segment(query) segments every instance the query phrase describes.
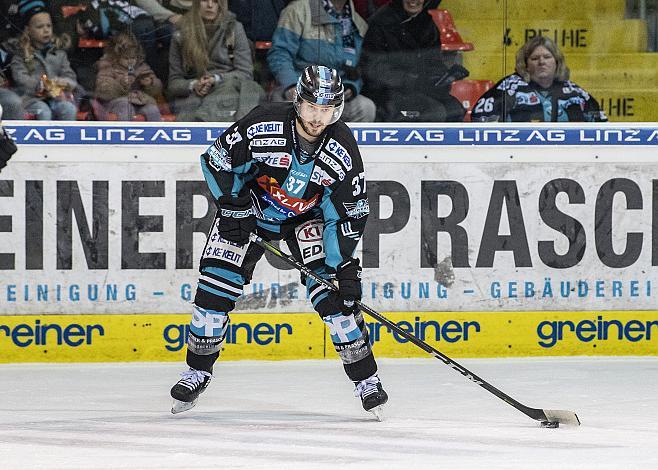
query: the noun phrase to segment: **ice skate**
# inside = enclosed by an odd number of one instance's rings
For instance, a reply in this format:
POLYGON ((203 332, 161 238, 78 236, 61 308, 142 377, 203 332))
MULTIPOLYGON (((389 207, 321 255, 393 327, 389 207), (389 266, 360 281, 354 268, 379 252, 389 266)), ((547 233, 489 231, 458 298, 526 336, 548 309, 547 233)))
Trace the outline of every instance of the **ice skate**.
POLYGON ((383 421, 383 405, 388 401, 388 394, 385 392, 377 375, 376 374, 368 378, 359 382, 355 382, 355 396, 360 397, 362 401, 362 405, 365 410, 371 412, 379 421, 383 421))
POLYGON ((189 368, 191 369, 182 373, 181 378, 172 388, 170 393, 174 400, 172 405, 171 412, 175 414, 186 411, 194 407, 198 400, 199 395, 206 389, 210 382, 212 377, 210 373, 189 368))

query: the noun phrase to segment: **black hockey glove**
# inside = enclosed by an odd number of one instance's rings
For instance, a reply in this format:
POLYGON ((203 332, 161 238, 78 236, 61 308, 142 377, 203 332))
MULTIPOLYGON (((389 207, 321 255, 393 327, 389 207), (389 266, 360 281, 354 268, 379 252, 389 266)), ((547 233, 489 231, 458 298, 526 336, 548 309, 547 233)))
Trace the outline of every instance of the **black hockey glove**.
POLYGON ((225 195, 220 197, 218 201, 220 216, 218 224, 218 230, 221 237, 231 242, 241 245, 245 245, 249 240, 249 236, 256 228, 256 221, 255 212, 251 198, 249 195, 234 197, 230 195, 225 195))
POLYGON ((0 128, 0 170, 6 166, 10 158, 17 150, 16 144, 14 142, 10 137, 4 134, 2 128, 0 128))
POLYGON ((354 258, 348 258, 336 267, 336 279, 338 283, 338 290, 331 293, 329 297, 336 307, 343 315, 348 316, 357 313, 359 309, 356 303, 357 300, 361 300, 362 292, 361 280, 362 274, 362 270, 359 264, 359 260, 354 258))

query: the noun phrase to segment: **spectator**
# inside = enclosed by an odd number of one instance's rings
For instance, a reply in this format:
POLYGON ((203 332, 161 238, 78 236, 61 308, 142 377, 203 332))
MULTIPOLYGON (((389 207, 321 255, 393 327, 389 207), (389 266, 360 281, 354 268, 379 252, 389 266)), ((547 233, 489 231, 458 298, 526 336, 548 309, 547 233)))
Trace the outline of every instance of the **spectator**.
POLYGON ((369 19, 369 28, 364 41, 361 63, 365 83, 364 90, 377 104, 377 121, 417 121, 430 122, 463 121, 464 110, 460 102, 450 95, 449 73, 443 59, 439 32, 427 10, 437 8, 441 0, 429 0, 424 5, 422 0, 393 0, 390 4, 383 6, 369 19))
POLYGON ((170 51, 170 68, 168 92, 174 100, 172 104, 180 121, 230 121, 241 118, 257 105, 264 95, 264 91, 253 79, 253 66, 250 46, 242 26, 228 9, 226 0, 193 0, 191 10, 182 17, 179 30, 174 36, 170 51))
POLYGON ((88 7, 78 14, 79 26, 79 31, 83 36, 98 39, 107 39, 123 31, 129 30, 140 42, 145 52, 147 61, 153 61, 153 63, 149 62, 152 67, 156 65, 155 61, 157 56, 157 41, 155 23, 153 17, 144 10, 132 4, 127 0, 98 0, 96 1, 87 1, 88 7))
POLYGON ((482 96, 475 104, 472 114, 472 121, 477 122, 495 121, 514 122, 596 122, 607 121, 607 118, 594 98, 577 85, 569 80, 569 70, 566 65, 564 56, 552 40, 543 36, 536 36, 528 41, 517 53, 515 73, 504 78, 482 96))
POLYGON ((10 81, 11 77, 10 72, 10 66, 12 54, 0 45, 0 104, 4 109, 4 117, 9 120, 13 120, 24 119, 24 114, 21 99, 17 94, 10 89, 10 81))
POLYGON ((78 86, 75 74, 71 68, 65 50, 70 41, 67 36, 55 37, 53 34, 51 18, 42 0, 32 0, 21 4, 20 13, 26 26, 19 39, 19 48, 11 63, 13 81, 23 99, 25 110, 40 120, 75 120, 77 108, 73 101, 73 92, 78 86))
POLYGON ((292 100, 296 83, 304 68, 310 65, 319 64, 338 70, 345 88, 345 104, 343 115, 344 121, 361 122, 372 122, 375 118, 376 107, 371 99, 361 94, 362 82, 357 69, 359 57, 367 25, 354 9, 352 0, 293 0, 282 12, 272 40, 272 47, 268 54, 268 64, 279 85, 273 92, 271 97, 273 101, 292 100))
POLYGON ((120 121, 130 121, 136 113, 144 115, 147 121, 161 121, 161 115, 156 100, 162 95, 162 84, 153 71, 144 60, 143 50, 134 36, 130 33, 124 32, 113 37, 106 48, 105 53, 97 64, 98 71, 95 90, 96 97, 101 105, 101 115, 97 117, 103 120, 108 119, 108 113, 114 113, 120 121))

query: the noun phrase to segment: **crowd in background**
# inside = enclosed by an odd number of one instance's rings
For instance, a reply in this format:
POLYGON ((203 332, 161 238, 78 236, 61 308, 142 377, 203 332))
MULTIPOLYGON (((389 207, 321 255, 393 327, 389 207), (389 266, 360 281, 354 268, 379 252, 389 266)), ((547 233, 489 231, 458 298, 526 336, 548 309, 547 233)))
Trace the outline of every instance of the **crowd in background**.
MULTIPOLYGON (((308 64, 322 64, 338 70, 346 88, 343 120, 350 122, 461 122, 466 112, 461 102, 451 95, 451 82, 469 74, 441 51, 441 35, 428 11, 438 8, 441 0, 200 0, 1 0, 0 17, 0 97, 5 119, 73 120, 77 119, 122 120, 235 121, 264 101, 292 100, 298 76, 308 64)), ((594 99, 571 81, 563 55, 549 38, 523 47, 517 56, 516 73, 502 80, 473 106, 473 121, 595 121, 606 120, 594 99)))

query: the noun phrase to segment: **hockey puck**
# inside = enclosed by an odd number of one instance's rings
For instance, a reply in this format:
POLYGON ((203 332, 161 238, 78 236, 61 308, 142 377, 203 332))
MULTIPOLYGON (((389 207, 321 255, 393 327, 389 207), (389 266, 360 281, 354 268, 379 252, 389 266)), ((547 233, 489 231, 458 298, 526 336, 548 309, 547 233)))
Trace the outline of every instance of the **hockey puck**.
POLYGON ((559 426, 559 422, 555 421, 542 421, 541 423, 541 427, 548 428, 558 428, 559 426))

